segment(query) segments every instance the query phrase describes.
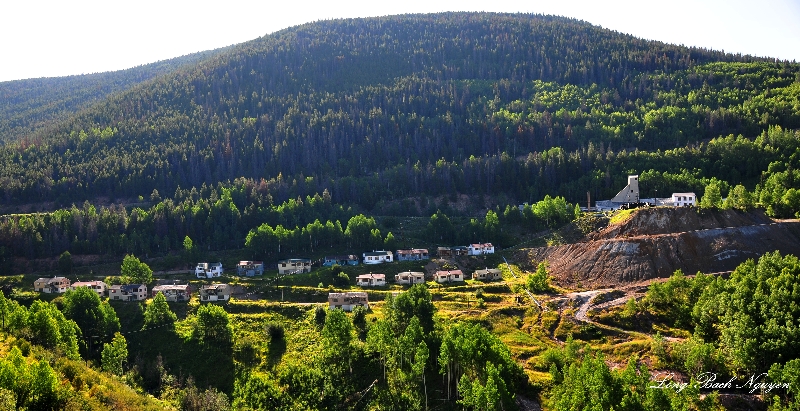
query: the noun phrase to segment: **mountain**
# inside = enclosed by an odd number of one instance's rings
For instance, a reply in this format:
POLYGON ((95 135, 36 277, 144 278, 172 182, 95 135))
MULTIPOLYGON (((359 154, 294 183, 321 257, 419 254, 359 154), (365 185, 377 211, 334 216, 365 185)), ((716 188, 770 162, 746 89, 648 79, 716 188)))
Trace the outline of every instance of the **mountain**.
POLYGON ((185 66, 208 58, 224 49, 201 52, 118 71, 60 77, 27 79, 23 80, 0 82, 0 143, 4 144, 16 141, 22 138, 48 134, 50 127, 59 122, 96 103, 102 102, 112 94, 125 91, 137 85, 185 66))
POLYGON ((720 144, 705 145, 710 138, 740 133, 749 141, 777 125, 785 129, 800 128, 800 65, 642 40, 571 19, 527 14, 446 13, 313 22, 271 34, 185 65, 124 92, 109 94, 102 102, 0 149, 0 193, 6 204, 56 200, 61 205, 104 197, 127 198, 228 182, 241 178, 265 188, 276 202, 329 190, 335 202, 355 204, 367 210, 383 211, 390 202, 412 196, 454 194, 501 196, 509 202, 535 201, 547 194, 565 195, 573 202, 592 190, 596 199, 610 195, 627 172, 653 171, 652 188, 699 191, 712 176, 732 183, 754 184, 768 165, 789 155, 757 146, 764 154, 743 159, 720 144))

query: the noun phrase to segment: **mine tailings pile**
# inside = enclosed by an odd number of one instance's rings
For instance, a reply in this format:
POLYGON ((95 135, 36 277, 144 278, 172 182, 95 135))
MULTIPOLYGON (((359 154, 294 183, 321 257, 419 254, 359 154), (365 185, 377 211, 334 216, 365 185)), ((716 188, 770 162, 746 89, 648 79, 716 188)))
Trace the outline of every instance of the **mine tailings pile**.
POLYGON ((623 221, 613 223, 573 244, 519 250, 514 259, 524 267, 546 260, 557 283, 571 287, 608 287, 667 277, 680 268, 687 276, 698 272, 713 273, 730 271, 749 258, 755 259, 767 252, 778 250, 783 254, 800 255, 800 220, 772 220, 760 211, 744 212, 736 210, 702 210, 691 208, 658 207, 635 210, 623 221))

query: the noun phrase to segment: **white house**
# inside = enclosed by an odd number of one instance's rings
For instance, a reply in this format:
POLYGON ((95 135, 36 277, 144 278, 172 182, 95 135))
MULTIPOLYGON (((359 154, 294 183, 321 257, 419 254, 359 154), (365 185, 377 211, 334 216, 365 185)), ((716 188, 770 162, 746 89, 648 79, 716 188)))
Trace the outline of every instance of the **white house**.
POLYGON ((207 263, 203 262, 198 264, 195 270, 196 278, 209 278, 220 277, 223 273, 223 267, 221 262, 215 263, 207 263))
POLYGON ((278 271, 280 275, 287 274, 291 274, 306 273, 311 272, 312 265, 312 261, 310 259, 298 258, 292 258, 278 261, 278 271))
POLYGON ((52 278, 41 278, 37 279, 34 283, 34 290, 39 292, 48 293, 63 293, 70 289, 70 281, 64 277, 59 277, 57 276, 52 278))
POLYGON ((696 195, 692 191, 688 193, 673 193, 671 197, 672 203, 675 207, 686 206, 695 206, 697 202, 696 195))
POLYGON ((462 282, 464 281, 464 276, 461 270, 449 270, 447 271, 437 271, 435 275, 435 281, 439 283, 462 282))
POLYGON ((385 274, 366 274, 360 275, 356 277, 356 284, 359 286, 369 287, 382 286, 386 285, 386 278, 385 274))
POLYGON ((423 272, 401 272, 395 276, 395 281, 399 284, 419 284, 425 282, 425 276, 423 272))
POLYGON ((147 297, 147 287, 143 284, 130 284, 126 285, 113 285, 109 287, 109 299, 113 300, 132 301, 144 301, 147 297))
POLYGON ((71 289, 74 290, 80 287, 85 287, 89 288, 97 293, 100 297, 104 297, 108 288, 107 284, 102 281, 91 281, 87 282, 76 282, 71 285, 71 289))
POLYGON ((346 292, 344 293, 329 293, 328 300, 330 309, 341 309, 347 311, 352 311, 357 305, 368 309, 369 307, 367 293, 365 292, 346 292))
POLYGON ((490 243, 482 243, 480 244, 471 244, 467 247, 468 249, 468 255, 477 255, 494 254, 494 246, 490 243))
POLYGON ((203 285, 199 292, 201 301, 205 302, 218 301, 229 301, 231 294, 231 287, 227 284, 213 284, 209 285, 203 285))
POLYGON ((263 261, 240 261, 237 266, 237 274, 240 276, 245 276, 250 277, 263 275, 264 269, 264 265, 263 261))
POLYGON ((151 291, 153 297, 155 297, 159 292, 163 294, 168 302, 188 302, 191 298, 191 287, 187 284, 167 284, 163 285, 156 285, 151 291))
POLYGON ((413 261, 426 260, 430 258, 429 253, 427 249, 407 249, 405 250, 397 250, 396 255, 398 261, 413 261))
POLYGON ((489 269, 487 268, 483 270, 476 270, 473 274, 473 279, 484 281, 490 281, 502 279, 502 274, 501 270, 497 269, 489 269))
POLYGON ((386 262, 393 262, 393 253, 390 251, 384 251, 376 251, 363 253, 363 258, 364 264, 380 264, 386 262))

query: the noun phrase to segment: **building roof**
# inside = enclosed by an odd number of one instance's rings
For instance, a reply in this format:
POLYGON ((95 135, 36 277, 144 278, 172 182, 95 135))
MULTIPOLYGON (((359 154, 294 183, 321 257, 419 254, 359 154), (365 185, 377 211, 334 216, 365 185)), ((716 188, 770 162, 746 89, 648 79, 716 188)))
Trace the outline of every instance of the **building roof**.
POLYGON ((405 271, 407 272, 402 272, 397 274, 398 276, 401 275, 420 275, 424 276, 424 273, 422 272, 415 272, 405 271))
POLYGON ((496 274, 500 274, 503 272, 499 269, 487 269, 489 268, 481 270, 477 270, 476 269, 475 274, 490 274, 488 273, 496 274))
POLYGON ((169 290, 181 290, 185 291, 189 290, 190 286, 187 284, 178 284, 170 285, 172 284, 168 285, 158 285, 152 288, 152 291, 155 292, 169 290))
POLYGON ((204 285, 201 287, 201 291, 218 290, 222 290, 222 291, 230 289, 230 285, 223 283, 214 283, 216 284, 204 285))
POLYGON ((460 270, 449 270, 447 271, 437 271, 436 274, 438 276, 445 276, 453 274, 463 275, 463 272, 460 270))
POLYGON ((392 252, 390 251, 386 251, 380 250, 382 251, 378 251, 366 252, 362 254, 365 256, 379 256, 392 255, 392 252))
POLYGON ((291 258, 287 259, 279 260, 278 263, 295 263, 299 262, 306 263, 310 263, 312 259, 302 258, 291 258))
POLYGON ((367 274, 363 274, 356 277, 358 279, 366 279, 370 278, 375 279, 383 279, 385 280, 386 275, 384 274, 376 274, 371 273, 367 274))
POLYGON ((105 285, 107 284, 102 281, 90 281, 86 282, 77 282, 70 284, 74 287, 84 287, 98 285, 105 285))
POLYGON ((238 264, 238 266, 242 266, 259 265, 263 265, 263 261, 240 261, 238 264))
POLYGON ((331 292, 333 293, 329 293, 328 297, 331 298, 336 298, 343 297, 341 298, 354 297, 360 297, 367 298, 368 295, 367 292, 345 292, 341 293, 331 292))
POLYGON ((56 277, 49 278, 45 277, 37 279, 36 282, 45 282, 49 284, 50 283, 56 283, 66 281, 70 281, 66 278, 64 277, 54 276, 56 277))
POLYGON ((405 249, 401 250, 397 250, 397 254, 421 254, 428 253, 428 249, 405 249))

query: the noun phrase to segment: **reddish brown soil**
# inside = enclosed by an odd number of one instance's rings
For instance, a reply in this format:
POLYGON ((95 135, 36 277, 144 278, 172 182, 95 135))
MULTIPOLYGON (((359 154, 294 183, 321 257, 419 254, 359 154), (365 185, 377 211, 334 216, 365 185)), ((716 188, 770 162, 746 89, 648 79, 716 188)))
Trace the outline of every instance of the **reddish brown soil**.
POLYGON ((748 213, 730 210, 700 212, 692 208, 660 208, 637 210, 630 219, 622 223, 609 226, 584 238, 582 242, 552 247, 543 247, 519 250, 514 259, 524 268, 533 269, 535 264, 543 260, 548 260, 551 273, 561 286, 593 288, 611 287, 658 278, 668 277, 678 268, 686 274, 723 272, 732 270, 739 264, 749 258, 756 258, 767 252, 778 250, 782 253, 800 255, 800 221, 794 220, 773 221, 760 212, 748 213))

